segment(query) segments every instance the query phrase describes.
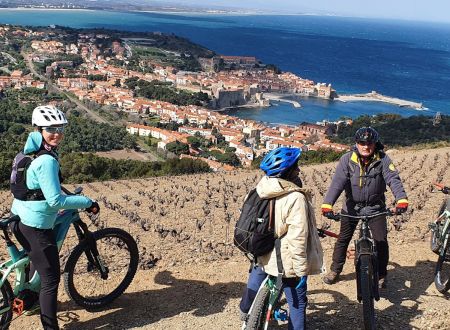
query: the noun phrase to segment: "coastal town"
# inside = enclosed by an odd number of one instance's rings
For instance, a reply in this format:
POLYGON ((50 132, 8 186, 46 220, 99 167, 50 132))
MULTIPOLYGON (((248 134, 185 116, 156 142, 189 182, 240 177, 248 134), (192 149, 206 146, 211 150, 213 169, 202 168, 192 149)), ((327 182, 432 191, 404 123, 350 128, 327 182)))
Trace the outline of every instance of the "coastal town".
MULTIPOLYGON (((317 83, 288 72, 281 72, 275 67, 263 64, 254 57, 213 55, 209 57, 197 57, 201 69, 197 71, 180 70, 176 66, 163 63, 160 58, 140 58, 134 69, 124 64, 130 63, 134 52, 141 52, 144 44, 150 42, 149 38, 126 40, 113 37, 106 33, 78 33, 64 36, 53 27, 46 29, 27 29, 9 26, 0 26, 0 39, 8 43, 8 35, 28 39, 29 48, 21 54, 27 66, 21 70, 13 66, 3 66, 0 78, 0 89, 46 88, 53 87, 75 98, 84 104, 92 104, 127 113, 139 119, 126 123, 126 130, 131 134, 152 139, 158 149, 167 150, 170 143, 188 145, 188 151, 181 153, 179 157, 201 157, 203 146, 207 145, 218 152, 231 152, 238 158, 238 162, 220 161, 210 154, 203 158, 213 170, 231 170, 233 165, 250 166, 254 159, 270 150, 282 146, 298 147, 305 151, 324 149, 329 149, 339 152, 347 150, 349 146, 333 143, 328 139, 334 128, 327 124, 303 123, 297 126, 278 125, 274 126, 230 116, 219 110, 241 106, 267 106, 270 101, 264 95, 291 94, 329 99, 333 97, 334 92, 330 84, 317 83), (130 82, 143 82, 173 86, 176 90, 206 96, 200 104, 181 105, 161 100, 143 97, 130 87, 130 82), (176 130, 157 126, 170 123, 176 124, 176 130), (201 139, 203 144, 193 143, 193 138, 201 139), (159 125, 148 125, 150 121, 155 122, 159 125), (36 67, 41 67, 41 72, 36 71, 36 67)), ((176 60, 186 58, 191 62, 193 54, 161 50, 162 58, 172 57, 176 60)), ((8 60, 14 64, 18 60, 2 51, 2 61, 8 60)))

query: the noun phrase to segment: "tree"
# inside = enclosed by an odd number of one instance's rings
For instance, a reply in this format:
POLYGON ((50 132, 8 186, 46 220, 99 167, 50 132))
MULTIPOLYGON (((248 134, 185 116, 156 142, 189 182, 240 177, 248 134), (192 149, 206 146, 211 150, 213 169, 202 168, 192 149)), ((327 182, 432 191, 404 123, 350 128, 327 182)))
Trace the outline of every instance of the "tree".
POLYGON ((167 144, 166 147, 167 150, 177 155, 185 154, 189 154, 189 145, 181 142, 177 140, 177 141, 172 142, 167 144))

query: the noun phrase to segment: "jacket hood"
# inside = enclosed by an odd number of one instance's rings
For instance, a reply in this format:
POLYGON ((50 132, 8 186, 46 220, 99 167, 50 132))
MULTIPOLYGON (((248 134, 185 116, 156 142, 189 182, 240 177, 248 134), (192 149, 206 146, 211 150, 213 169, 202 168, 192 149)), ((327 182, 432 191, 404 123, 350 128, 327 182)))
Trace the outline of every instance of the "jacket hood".
POLYGON ((43 139, 42 134, 39 132, 34 132, 30 133, 25 144, 24 149, 24 153, 27 154, 33 153, 39 151, 41 147, 43 139))
POLYGON ((256 188, 258 195, 263 199, 268 199, 278 197, 289 193, 295 191, 306 193, 310 193, 306 189, 302 188, 291 182, 283 179, 271 177, 264 176, 257 185, 256 188))

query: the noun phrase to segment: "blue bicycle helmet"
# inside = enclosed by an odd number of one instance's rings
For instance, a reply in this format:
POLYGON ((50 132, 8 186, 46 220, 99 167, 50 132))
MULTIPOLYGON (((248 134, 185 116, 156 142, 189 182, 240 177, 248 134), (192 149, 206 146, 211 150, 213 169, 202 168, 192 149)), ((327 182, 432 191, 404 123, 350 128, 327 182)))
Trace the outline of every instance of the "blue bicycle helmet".
POLYGON ((295 148, 281 147, 271 151, 265 156, 260 165, 260 169, 264 171, 267 176, 272 177, 280 177, 295 164, 296 164, 301 154, 301 149, 295 148))

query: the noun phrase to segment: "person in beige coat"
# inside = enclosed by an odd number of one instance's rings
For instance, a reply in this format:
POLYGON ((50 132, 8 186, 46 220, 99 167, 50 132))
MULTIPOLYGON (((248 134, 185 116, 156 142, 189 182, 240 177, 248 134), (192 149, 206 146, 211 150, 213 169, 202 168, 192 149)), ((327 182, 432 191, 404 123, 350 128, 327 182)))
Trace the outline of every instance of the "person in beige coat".
MULTIPOLYGON (((302 188, 302 183, 299 176, 298 160, 302 150, 295 148, 279 148, 270 152, 263 160, 260 167, 266 174, 255 187, 260 199, 270 199, 275 198, 275 224, 274 229, 276 237, 281 238, 281 258, 284 271, 283 276, 283 289, 289 305, 289 311, 288 328, 298 330, 306 327, 307 285, 307 275, 321 274, 323 267, 323 253, 317 230, 313 207, 311 201, 311 196, 307 189, 302 188)), ((259 288, 267 274, 277 276, 278 272, 276 251, 274 249, 266 255, 257 258, 257 263, 251 269, 248 283, 240 304, 241 317, 244 321, 259 288)))

